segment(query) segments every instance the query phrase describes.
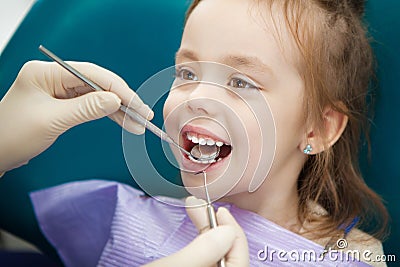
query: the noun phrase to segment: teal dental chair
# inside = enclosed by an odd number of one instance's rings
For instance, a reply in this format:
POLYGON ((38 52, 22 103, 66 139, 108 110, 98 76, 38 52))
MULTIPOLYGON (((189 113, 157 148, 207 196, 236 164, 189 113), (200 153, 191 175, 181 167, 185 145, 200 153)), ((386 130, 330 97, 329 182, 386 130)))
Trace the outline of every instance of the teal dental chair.
MULTIPOLYGON (((132 88, 137 88, 151 76, 161 70, 174 64, 174 56, 179 46, 183 27, 184 15, 190 1, 184 0, 38 0, 20 26, 0 57, 0 99, 4 95, 14 80, 19 70, 25 62, 34 59, 49 60, 38 51, 38 47, 41 43, 66 60, 86 61, 95 63, 115 72, 125 79, 132 88)), ((0 227, 34 244, 46 254, 57 260, 57 255, 39 230, 28 195, 32 191, 76 180, 93 179, 110 179, 136 186, 127 168, 123 155, 121 137, 121 127, 106 118, 101 120, 85 124, 72 129, 60 137, 52 147, 25 166, 8 172, 0 181, 0 227)), ((385 254, 395 254, 400 262, 400 193, 400 169, 399 164, 400 138, 400 111, 398 105, 400 94, 398 79, 400 72, 400 38, 398 13, 400 2, 393 0, 369 0, 367 10, 367 17, 374 40, 374 48, 378 58, 379 67, 378 78, 381 86, 378 91, 374 124, 372 131, 372 154, 370 163, 362 156, 363 170, 367 183, 379 193, 387 203, 392 220, 390 237, 384 244, 385 254)), ((154 120, 157 125, 162 125, 162 103, 155 108, 156 117, 154 120)), ((168 177, 176 177, 177 171, 165 164, 165 170, 172 173, 168 177)))

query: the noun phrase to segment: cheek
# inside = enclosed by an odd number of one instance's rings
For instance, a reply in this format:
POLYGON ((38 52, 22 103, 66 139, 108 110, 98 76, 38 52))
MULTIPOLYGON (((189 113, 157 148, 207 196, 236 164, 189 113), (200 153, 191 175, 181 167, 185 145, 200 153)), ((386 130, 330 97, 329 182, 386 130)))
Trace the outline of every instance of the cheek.
POLYGON ((236 145, 232 154, 232 161, 229 169, 234 173, 241 176, 239 182, 229 194, 248 192, 250 185, 254 183, 258 185, 262 183, 267 174, 273 159, 274 143, 274 125, 272 117, 268 107, 265 102, 261 101, 259 96, 257 99, 247 99, 246 105, 238 105, 236 111, 240 121, 236 119, 235 123, 231 123, 231 129, 233 136, 236 145), (263 153, 267 151, 273 153, 263 153))
POLYGON ((299 146, 306 135, 306 132, 304 120, 304 116, 303 99, 302 94, 294 94, 291 96, 286 96, 286 104, 282 105, 283 101, 276 101, 275 103, 271 103, 272 107, 271 108, 274 116, 276 129, 276 151, 275 162, 279 165, 286 160, 299 152, 299 146))
POLYGON ((296 139, 298 140, 305 134, 304 130, 304 122, 303 109, 301 105, 294 104, 289 107, 282 109, 282 107, 278 107, 278 111, 274 113, 275 115, 278 141, 279 139, 283 142, 285 139, 290 140, 296 139))
POLYGON ((167 132, 171 125, 176 123, 177 117, 182 113, 182 109, 183 107, 182 103, 184 103, 184 99, 182 95, 177 92, 179 91, 170 91, 163 108, 163 114, 165 126, 167 130, 167 132))
POLYGON ((267 177, 273 163, 275 155, 276 141, 276 130, 274 118, 268 104, 264 103, 263 105, 259 104, 260 100, 258 102, 258 108, 255 104, 256 114, 254 119, 247 121, 246 128, 248 133, 250 150, 250 155, 246 172, 245 188, 242 189, 253 191, 263 183, 267 177))

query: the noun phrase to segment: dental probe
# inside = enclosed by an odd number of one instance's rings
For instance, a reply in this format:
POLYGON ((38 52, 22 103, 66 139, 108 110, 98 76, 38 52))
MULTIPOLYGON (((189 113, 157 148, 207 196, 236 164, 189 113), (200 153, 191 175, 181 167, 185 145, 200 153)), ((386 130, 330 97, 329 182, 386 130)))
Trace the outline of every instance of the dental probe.
MULTIPOLYGON (((162 130, 152 123, 131 109, 124 105, 121 105, 120 109, 135 121, 137 122, 166 142, 173 145, 181 151, 188 156, 190 156, 199 161, 206 161, 216 159, 212 156, 205 158, 202 157, 198 158, 187 151, 178 144, 162 130)), ((67 70, 72 74, 84 82, 91 87, 96 91, 105 91, 104 89, 86 77, 81 73, 61 59, 53 53, 44 47, 45 46, 40 45, 39 50, 44 54, 67 70)))
MULTIPOLYGON (((203 171, 204 182, 205 192, 206 196, 207 206, 206 205, 209 220, 210 228, 215 228, 219 225, 217 223, 215 211, 213 206, 212 206, 208 190, 207 185, 207 176, 205 171, 203 171)), ((217 266, 220 267, 226 267, 225 260, 225 258, 221 258, 217 263, 217 266)))

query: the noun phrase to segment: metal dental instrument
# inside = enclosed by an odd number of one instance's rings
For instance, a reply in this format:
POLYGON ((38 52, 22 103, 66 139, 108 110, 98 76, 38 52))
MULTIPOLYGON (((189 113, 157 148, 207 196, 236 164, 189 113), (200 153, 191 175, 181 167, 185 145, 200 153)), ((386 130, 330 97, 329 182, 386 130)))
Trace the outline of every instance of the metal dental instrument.
MULTIPOLYGON (((217 223, 216 216, 214 208, 211 203, 211 201, 208 190, 207 185, 207 176, 205 171, 203 171, 204 182, 205 192, 206 196, 207 206, 206 205, 209 220, 210 228, 216 228, 218 224, 217 223)), ((217 266, 220 267, 226 267, 225 260, 225 258, 221 258, 217 263, 217 266)))
MULTIPOLYGON (((199 158, 187 151, 178 144, 162 130, 152 123, 131 109, 124 105, 121 105, 120 109, 135 121, 137 122, 166 142, 173 145, 186 155, 191 157, 199 161, 205 161, 214 160, 218 155, 213 155, 206 157, 203 155, 199 158)), ((86 77, 81 73, 71 66, 65 62, 53 53, 40 44, 39 49, 41 52, 60 65, 72 74, 84 82, 96 91, 106 91, 95 83, 86 77)), ((217 153, 219 154, 219 149, 217 153)))

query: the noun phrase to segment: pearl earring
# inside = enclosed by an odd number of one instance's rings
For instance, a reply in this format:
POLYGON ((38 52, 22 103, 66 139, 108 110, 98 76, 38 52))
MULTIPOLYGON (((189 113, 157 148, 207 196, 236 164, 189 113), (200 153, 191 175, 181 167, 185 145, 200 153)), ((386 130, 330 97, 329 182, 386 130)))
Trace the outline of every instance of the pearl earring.
POLYGON ((309 143, 303 151, 303 153, 307 155, 311 154, 311 153, 313 149, 311 145, 309 143))

